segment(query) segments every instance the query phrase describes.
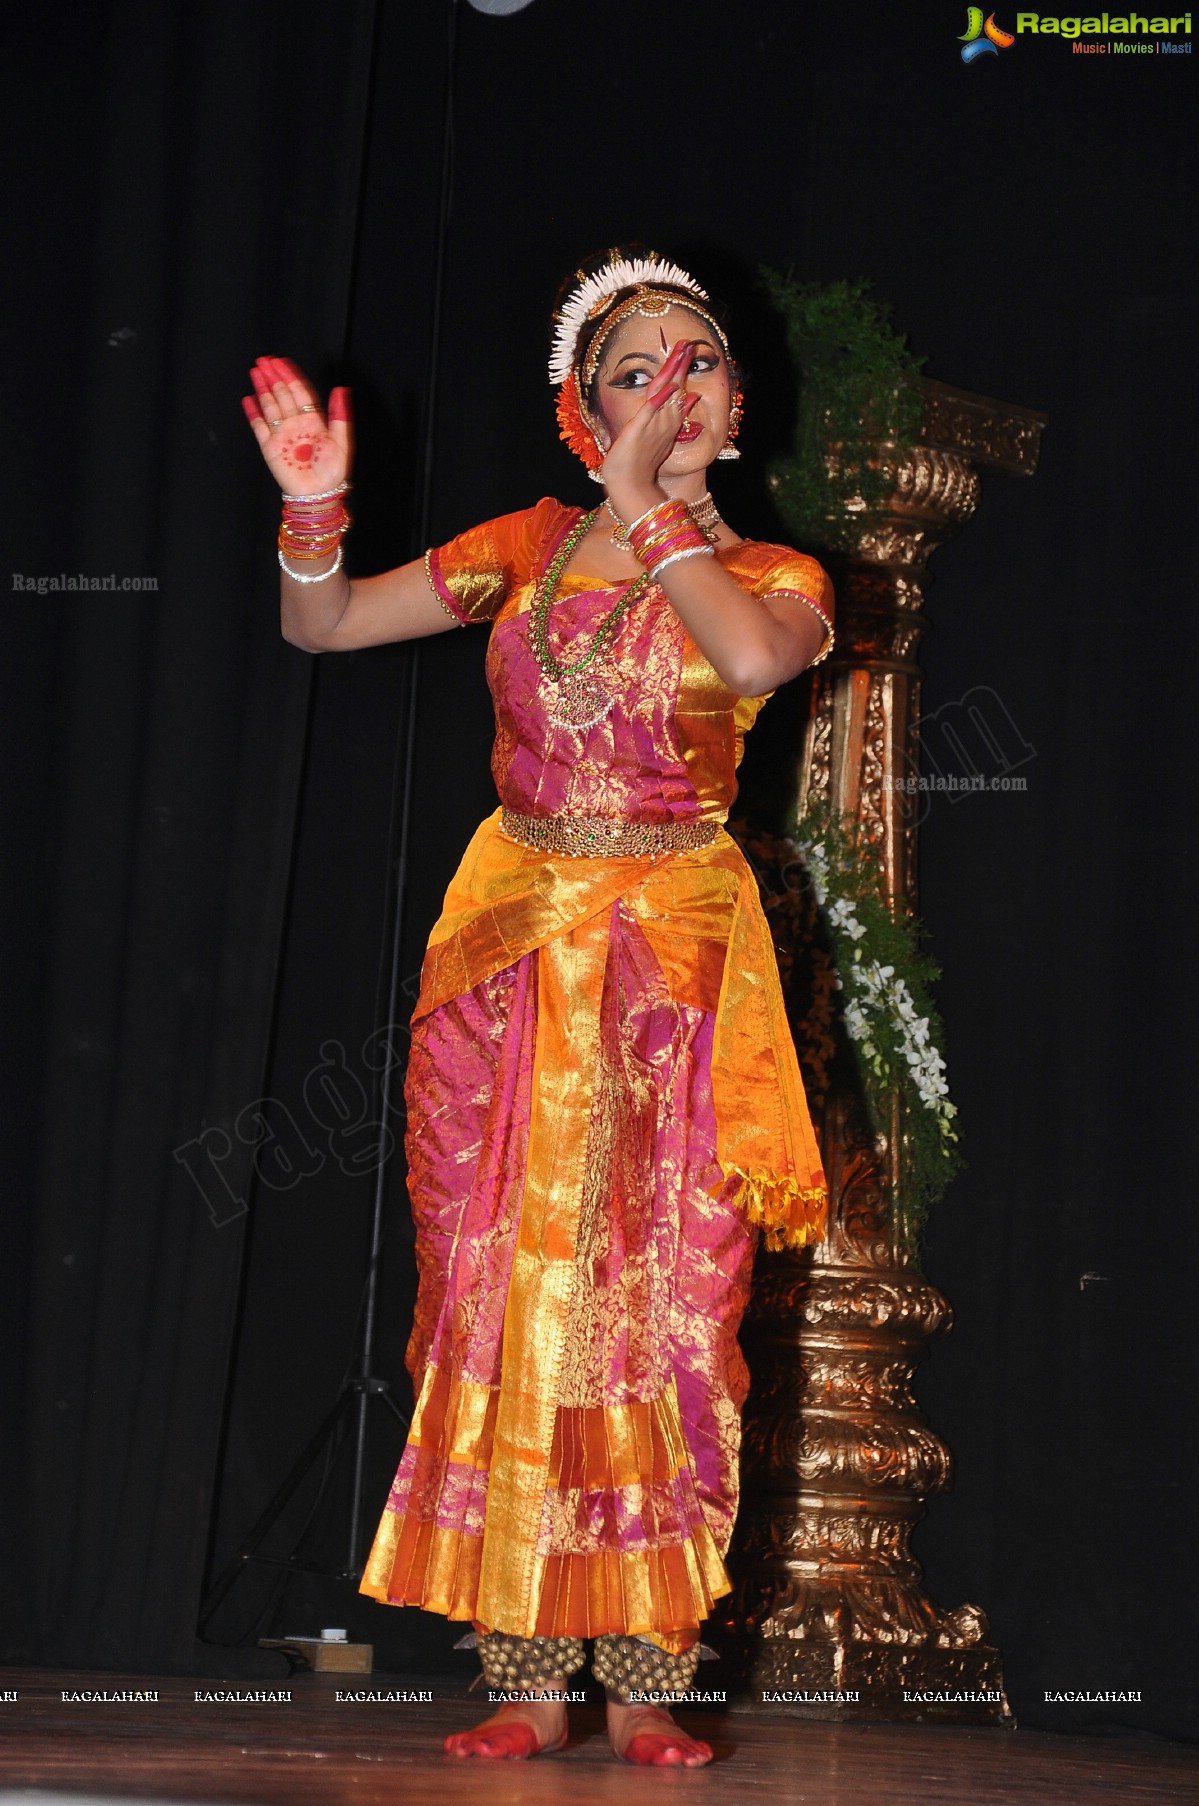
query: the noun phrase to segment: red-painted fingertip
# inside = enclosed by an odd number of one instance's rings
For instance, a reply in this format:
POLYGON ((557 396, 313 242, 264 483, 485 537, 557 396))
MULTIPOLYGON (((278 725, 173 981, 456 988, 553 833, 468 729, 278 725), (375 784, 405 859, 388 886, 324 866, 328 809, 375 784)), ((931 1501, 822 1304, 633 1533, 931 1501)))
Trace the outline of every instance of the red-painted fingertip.
POLYGON ((672 393, 685 362, 687 353, 690 349, 689 341, 679 341, 665 357, 654 379, 654 384, 663 383, 667 385, 665 390, 647 397, 655 406, 660 406, 672 393))
POLYGON ((249 423, 254 424, 261 416, 261 411, 255 398, 250 396, 243 396, 240 401, 249 423))
POLYGON ((349 390, 342 385, 331 390, 328 405, 328 416, 329 420, 349 421, 349 390))
POLYGON ((250 372, 252 384, 257 395, 261 395, 269 389, 270 385, 267 379, 257 365, 250 372))
POLYGON ((676 392, 677 386, 673 383, 658 394, 647 398, 650 406, 656 410, 664 406, 676 392))

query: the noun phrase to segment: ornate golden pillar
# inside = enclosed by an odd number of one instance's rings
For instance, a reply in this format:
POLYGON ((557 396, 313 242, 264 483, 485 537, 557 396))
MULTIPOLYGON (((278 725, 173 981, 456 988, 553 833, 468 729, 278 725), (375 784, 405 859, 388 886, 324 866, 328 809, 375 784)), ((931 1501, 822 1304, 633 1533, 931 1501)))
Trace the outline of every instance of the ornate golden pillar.
MULTIPOLYGON (((1010 1722, 998 1650, 987 1643, 985 1613, 970 1603, 946 1611, 927 1596, 908 1542, 928 1496, 949 1486, 951 1453, 925 1421, 912 1394, 912 1377, 930 1339, 951 1327, 951 1307, 922 1274, 909 1242, 898 1181, 901 1122, 897 1100, 887 1132, 875 1133, 867 1121, 842 1030, 842 1048, 813 1099, 832 1196, 828 1242, 798 1255, 766 1255, 760 1260, 742 1337, 753 1381, 744 1421, 742 1505, 731 1563, 735 1581, 729 1623, 737 1664, 756 1692, 809 1696, 770 1702, 808 1715, 1010 1722)), ((924 383, 925 425, 919 441, 897 465, 888 500, 862 516, 853 553, 833 566, 837 587, 837 645, 831 658, 814 672, 799 790, 800 808, 813 796, 856 818, 876 847, 887 894, 914 904, 919 794, 895 782, 919 772, 920 671, 917 663, 928 555, 974 513, 983 472, 1033 473, 1044 416, 930 381, 924 383)), ((811 976, 800 948, 786 948, 786 911, 773 917, 782 929, 781 963, 802 1058, 811 976)), ((751 843, 768 895, 794 850, 751 843)))

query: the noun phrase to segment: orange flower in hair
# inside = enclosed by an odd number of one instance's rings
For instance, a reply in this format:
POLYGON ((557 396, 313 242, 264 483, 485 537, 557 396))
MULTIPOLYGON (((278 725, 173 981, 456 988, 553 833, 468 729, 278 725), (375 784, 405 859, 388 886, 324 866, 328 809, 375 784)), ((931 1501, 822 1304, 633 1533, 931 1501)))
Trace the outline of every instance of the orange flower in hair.
POLYGON ((603 464, 604 454, 597 442, 593 430, 586 422, 580 403, 576 379, 573 374, 560 384, 557 397, 556 412, 560 430, 560 437, 582 460, 589 471, 597 470, 603 464))

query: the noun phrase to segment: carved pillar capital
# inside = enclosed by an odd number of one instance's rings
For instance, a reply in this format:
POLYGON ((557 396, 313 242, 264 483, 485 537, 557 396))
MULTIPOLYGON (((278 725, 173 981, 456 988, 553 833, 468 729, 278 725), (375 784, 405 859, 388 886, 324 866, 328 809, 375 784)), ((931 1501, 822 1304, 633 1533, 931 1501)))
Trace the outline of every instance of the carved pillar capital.
POLYGON ((978 505, 983 471, 1032 475, 1045 416, 926 380, 920 385, 926 418, 920 439, 899 457, 887 443, 878 446, 879 463, 889 476, 889 492, 878 506, 858 510, 858 528, 851 552, 829 560, 837 591, 837 645, 829 661, 817 670, 798 793, 801 809, 812 796, 857 819, 878 849, 887 892, 915 906, 917 794, 906 781, 919 775, 920 670, 915 658, 926 623, 924 605, 930 553, 964 526, 978 505))

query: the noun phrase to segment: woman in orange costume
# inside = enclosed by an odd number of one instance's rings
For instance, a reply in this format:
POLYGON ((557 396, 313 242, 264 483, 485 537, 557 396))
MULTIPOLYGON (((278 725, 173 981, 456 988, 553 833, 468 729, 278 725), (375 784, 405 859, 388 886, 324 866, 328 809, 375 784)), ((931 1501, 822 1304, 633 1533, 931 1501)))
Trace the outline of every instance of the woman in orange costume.
POLYGON ((593 1670, 606 1688, 612 1749, 632 1762, 699 1766, 712 1752, 639 1695, 686 1692, 697 1667, 700 1624, 728 1584, 723 1562, 736 1512, 739 1417, 747 1380, 736 1340, 756 1238, 794 1247, 823 1233, 826 1192, 754 879, 725 827, 744 736, 769 692, 826 654, 832 644, 831 587, 811 557, 736 536, 707 494, 708 465, 735 452, 741 403, 726 334, 702 287, 677 265, 614 253, 570 282, 555 318, 551 371, 562 434, 606 492, 594 511, 550 500, 478 527, 396 571, 350 582, 340 568, 349 437, 345 390, 332 391, 326 422, 301 376, 285 359, 259 359, 245 413, 285 497, 280 549, 283 634, 308 651, 350 649, 490 621, 487 667, 498 723, 492 765, 501 806, 479 828, 449 889, 425 959, 406 1082, 408 1163, 421 1283, 408 1356, 417 1396, 412 1429, 362 1582, 367 1594, 472 1621, 488 1685, 521 1694, 472 1731, 447 1739, 450 1754, 522 1757, 562 1746, 566 1690, 594 1638, 593 1670))

